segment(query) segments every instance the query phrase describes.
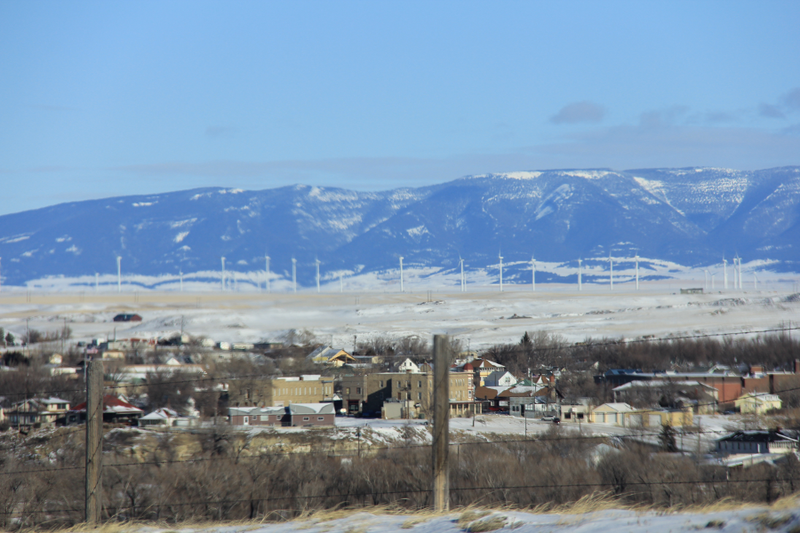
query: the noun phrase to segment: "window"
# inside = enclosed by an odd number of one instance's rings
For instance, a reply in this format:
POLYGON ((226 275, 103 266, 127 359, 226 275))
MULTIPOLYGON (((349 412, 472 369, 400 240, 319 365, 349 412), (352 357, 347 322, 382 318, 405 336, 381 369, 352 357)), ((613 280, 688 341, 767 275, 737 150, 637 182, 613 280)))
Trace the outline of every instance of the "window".
POLYGON ((303 417, 303 421, 308 421, 311 419, 308 417, 303 417))
POLYGON ((361 393, 361 389, 359 386, 356 390, 356 392, 359 396, 361 393))
POLYGON ((350 388, 348 388, 350 387, 346 388, 346 394, 348 394, 349 396, 350 392, 350 388))
POLYGON ((422 386, 422 382, 420 379, 418 382, 418 388, 421 388, 422 386))
POLYGON ((418 399, 419 400, 423 399, 422 398, 422 393, 420 392, 417 393, 418 399))
POLYGON ((324 417, 323 416, 319 416, 317 420, 320 421, 324 421, 324 417))
POLYGON ((382 380, 379 381, 379 385, 382 389, 384 386, 384 381, 382 380))

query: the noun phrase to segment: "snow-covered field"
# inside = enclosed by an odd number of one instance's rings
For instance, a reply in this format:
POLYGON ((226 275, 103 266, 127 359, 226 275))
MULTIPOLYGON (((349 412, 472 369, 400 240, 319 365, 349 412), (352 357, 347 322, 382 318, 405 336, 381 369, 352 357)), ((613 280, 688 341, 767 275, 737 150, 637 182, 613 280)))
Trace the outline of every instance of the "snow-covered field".
POLYGON ((757 331, 795 324, 800 316, 800 298, 791 295, 791 285, 783 291, 716 291, 704 294, 681 295, 677 289, 693 284, 664 281, 644 284, 639 292, 628 286, 611 290, 607 287, 587 286, 580 292, 573 286, 539 285, 536 292, 522 286, 507 286, 505 292, 483 289, 465 293, 429 291, 409 293, 389 292, 344 293, 256 293, 186 292, 58 293, 20 292, 0 293, 0 326, 20 337, 28 327, 51 332, 67 325, 73 330, 73 339, 146 337, 167 335, 181 331, 219 341, 248 342, 282 339, 290 329, 311 331, 320 342, 351 349, 355 336, 359 342, 375 336, 401 337, 415 334, 427 339, 438 332, 459 337, 468 348, 477 349, 499 343, 516 342, 525 331, 544 330, 562 335, 570 342, 580 342, 589 337, 634 338, 644 336, 690 335, 757 331), (119 312, 137 312, 145 319, 140 323, 114 323, 111 318, 119 312))
MULTIPOLYGON (((178 530, 199 533, 292 533, 301 531, 307 533, 398 533, 408 531, 414 533, 439 533, 473 531, 514 531, 518 533, 564 533, 568 532, 587 533, 627 532, 634 533, 656 532, 673 533, 705 531, 723 531, 728 533, 772 531, 778 533, 796 532, 800 526, 800 504, 794 502, 784 502, 776 508, 759 507, 678 513, 648 512, 609 509, 577 514, 557 513, 537 514, 518 511, 501 510, 485 512, 473 511, 436 514, 385 514, 366 512, 324 514, 307 519, 273 524, 248 524, 210 527, 198 526, 178 530)), ((128 530, 152 533, 161 533, 163 529, 147 527, 128 530)))
POLYGON ((700 295, 677 295, 667 292, 540 292, 522 292, 434 293, 429 300, 427 294, 293 295, 247 295, 151 293, 132 294, 32 296, 29 303, 21 296, 1 296, 0 325, 18 335, 23 333, 28 319, 28 327, 46 330, 61 327, 65 318, 77 339, 113 335, 115 325, 117 338, 159 335, 183 329, 190 334, 207 336, 217 341, 248 342, 278 339, 290 329, 310 329, 321 341, 348 347, 355 334, 363 341, 374 335, 400 336, 445 333, 461 337, 473 347, 515 340, 525 331, 543 329, 561 334, 571 341, 580 341, 589 336, 633 337, 637 336, 726 332, 771 328, 797 319, 798 302, 789 301, 775 293, 735 293, 700 295), (120 311, 137 311, 145 320, 137 324, 115 324, 110 319, 120 311))

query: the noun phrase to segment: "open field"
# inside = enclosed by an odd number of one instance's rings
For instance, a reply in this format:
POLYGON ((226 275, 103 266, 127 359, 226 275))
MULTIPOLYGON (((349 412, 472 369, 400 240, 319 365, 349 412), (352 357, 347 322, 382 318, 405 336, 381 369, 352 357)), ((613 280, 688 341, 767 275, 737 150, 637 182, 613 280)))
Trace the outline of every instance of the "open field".
POLYGON ((518 340, 524 331, 545 330, 563 335, 568 341, 579 342, 589 337, 635 338, 650 335, 654 336, 710 334, 756 331, 787 326, 800 318, 800 299, 788 292, 744 290, 688 295, 677 294, 677 282, 652 282, 642 291, 588 287, 580 293, 570 286, 546 285, 533 292, 523 286, 511 286, 505 291, 394 293, 224 293, 220 292, 52 293, 7 293, 0 295, 0 326, 20 337, 28 327, 44 331, 59 329, 66 323, 73 331, 73 339, 145 337, 165 335, 182 330, 192 335, 209 337, 216 341, 247 342, 281 339, 290 329, 311 331, 320 342, 350 348, 356 335, 359 341, 382 335, 395 337, 417 335, 428 338, 437 332, 457 336, 472 349, 518 340), (144 316, 142 323, 113 323, 114 314, 134 311, 144 316))

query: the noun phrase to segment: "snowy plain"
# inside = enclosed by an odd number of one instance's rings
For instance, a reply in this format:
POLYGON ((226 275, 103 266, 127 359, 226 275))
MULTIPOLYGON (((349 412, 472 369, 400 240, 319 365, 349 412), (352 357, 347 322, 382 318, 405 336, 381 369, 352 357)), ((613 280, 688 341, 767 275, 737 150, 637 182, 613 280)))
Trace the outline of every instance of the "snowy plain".
POLYGON ((120 292, 70 291, 52 292, 15 290, 0 292, 0 326, 20 338, 28 327, 48 332, 69 325, 75 341, 99 338, 160 337, 182 332, 219 341, 247 343, 282 340, 290 330, 309 330, 319 342, 350 349, 356 339, 359 343, 374 337, 401 337, 415 335, 428 339, 435 334, 448 334, 461 339, 467 349, 481 349, 498 343, 517 342, 524 332, 542 330, 561 335, 569 343, 604 337, 632 339, 647 336, 659 337, 716 334, 744 334, 784 327, 795 327, 800 315, 800 298, 793 294, 797 284, 784 282, 760 289, 715 290, 700 294, 680 294, 679 288, 702 287, 704 282, 690 279, 643 282, 637 292, 630 284, 610 286, 584 284, 582 292, 573 285, 539 284, 534 292, 530 285, 506 285, 501 293, 495 285, 471 286, 466 293, 447 286, 413 287, 403 294, 393 287, 387 291, 309 292, 280 292, 184 291, 126 291, 120 292), (142 323, 113 323, 114 314, 134 311, 143 317, 142 323))

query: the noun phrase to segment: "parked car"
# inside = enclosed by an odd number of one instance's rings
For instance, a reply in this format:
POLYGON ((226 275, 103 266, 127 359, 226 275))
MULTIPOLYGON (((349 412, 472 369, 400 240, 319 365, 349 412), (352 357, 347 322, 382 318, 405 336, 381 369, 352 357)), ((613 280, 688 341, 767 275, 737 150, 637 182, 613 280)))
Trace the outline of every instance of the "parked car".
POLYGON ((544 422, 553 421, 557 417, 548 415, 541 418, 541 421, 546 421, 544 422))
POLYGON ((553 417, 553 420, 552 420, 554 424, 559 424, 560 422, 560 418, 558 417, 553 417))

